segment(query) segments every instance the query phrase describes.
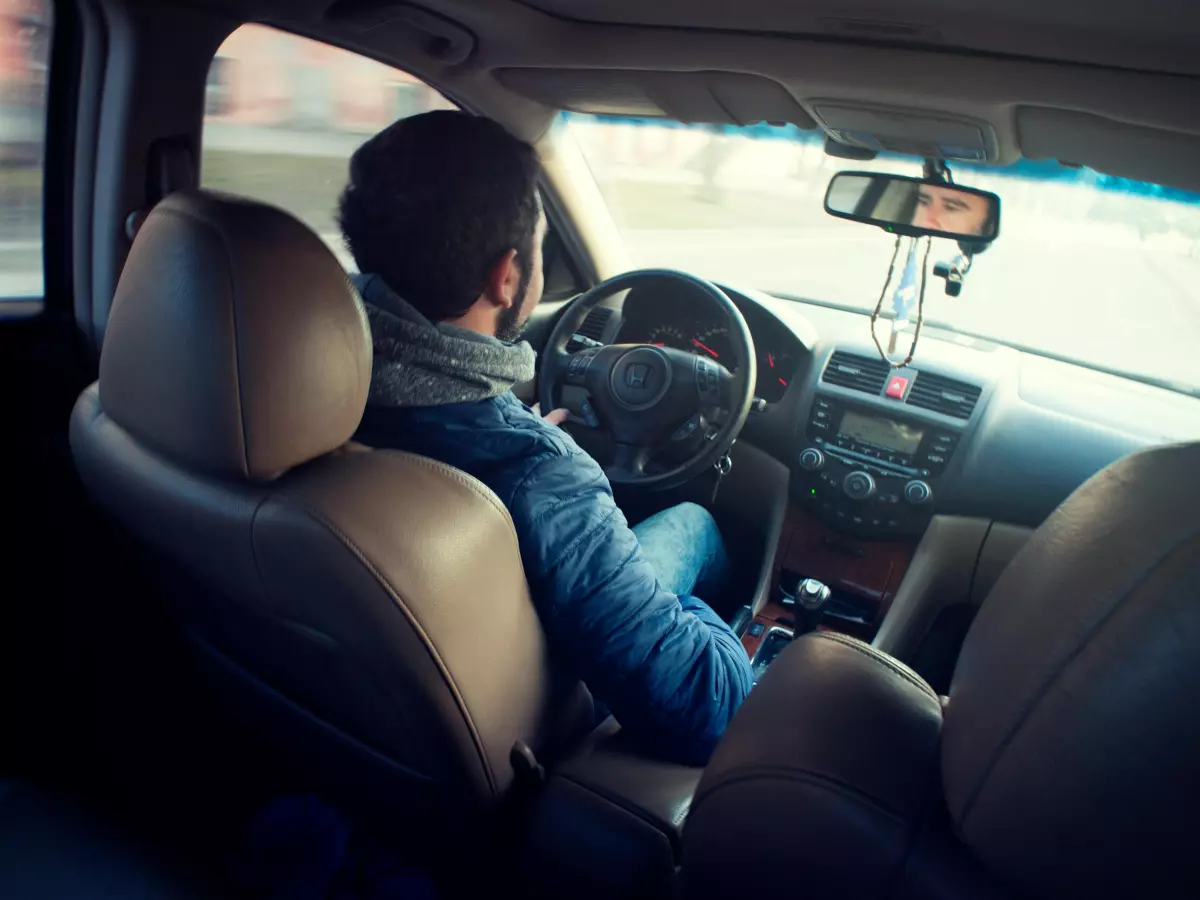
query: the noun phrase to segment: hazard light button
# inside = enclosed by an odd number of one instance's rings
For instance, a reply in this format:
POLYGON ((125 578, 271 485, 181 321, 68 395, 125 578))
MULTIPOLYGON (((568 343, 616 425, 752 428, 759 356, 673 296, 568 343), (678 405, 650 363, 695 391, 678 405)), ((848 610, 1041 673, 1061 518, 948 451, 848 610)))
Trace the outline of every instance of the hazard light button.
POLYGON ((892 376, 888 383, 885 395, 890 398, 903 399, 909 384, 909 379, 901 376, 892 376))

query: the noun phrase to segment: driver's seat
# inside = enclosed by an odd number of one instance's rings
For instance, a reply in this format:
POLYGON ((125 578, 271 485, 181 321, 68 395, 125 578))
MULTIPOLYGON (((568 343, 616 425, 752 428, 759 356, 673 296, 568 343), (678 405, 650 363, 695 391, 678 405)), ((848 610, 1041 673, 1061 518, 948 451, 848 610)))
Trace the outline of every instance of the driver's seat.
POLYGON ((308 755, 311 772, 341 776, 343 784, 429 828, 421 809, 457 819, 502 797, 515 779, 509 753, 521 741, 537 753, 572 726, 564 718, 590 725, 592 704, 578 684, 554 685, 546 641, 530 598, 510 517, 498 498, 474 478, 430 459, 349 444, 365 407, 371 371, 371 341, 362 305, 337 260, 316 235, 285 212, 255 203, 205 192, 181 192, 154 208, 134 242, 113 303, 96 384, 83 391, 73 411, 70 433, 75 462, 89 494, 122 525, 151 563, 167 600, 215 685, 293 760, 308 755))

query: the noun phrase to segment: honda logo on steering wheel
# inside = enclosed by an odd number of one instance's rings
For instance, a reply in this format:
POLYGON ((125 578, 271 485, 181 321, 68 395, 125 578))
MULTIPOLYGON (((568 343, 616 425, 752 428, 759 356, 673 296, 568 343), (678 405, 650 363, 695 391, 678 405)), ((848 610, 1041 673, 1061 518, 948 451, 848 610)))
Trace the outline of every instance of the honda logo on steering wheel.
POLYGON ((650 387, 649 383, 651 370, 650 366, 642 364, 630 364, 626 371, 626 386, 631 389, 646 389, 650 387))

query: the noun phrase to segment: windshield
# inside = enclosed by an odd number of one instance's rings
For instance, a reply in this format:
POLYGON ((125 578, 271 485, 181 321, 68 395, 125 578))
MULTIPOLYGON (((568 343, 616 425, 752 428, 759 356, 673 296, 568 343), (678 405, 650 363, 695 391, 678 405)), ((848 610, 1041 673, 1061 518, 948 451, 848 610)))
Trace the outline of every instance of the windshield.
MULTIPOLYGON (((925 299, 925 322, 1191 391, 1200 391, 1200 196, 1049 162, 1022 162, 1008 168, 951 165, 956 183, 996 192, 1002 200, 1000 236, 976 258, 958 298, 946 295, 943 281, 929 274, 925 299)), ((879 228, 837 219, 823 212, 823 197, 832 173, 844 169, 921 174, 917 159, 896 157, 854 163, 825 155, 821 137, 793 127, 692 127, 656 120, 607 118, 567 113, 562 118, 584 153, 635 265, 673 267, 736 286, 751 287, 782 296, 870 312, 877 304, 896 240, 879 228)), ((929 268, 958 254, 953 241, 934 239, 929 268)), ((892 308, 890 288, 883 314, 892 308)))

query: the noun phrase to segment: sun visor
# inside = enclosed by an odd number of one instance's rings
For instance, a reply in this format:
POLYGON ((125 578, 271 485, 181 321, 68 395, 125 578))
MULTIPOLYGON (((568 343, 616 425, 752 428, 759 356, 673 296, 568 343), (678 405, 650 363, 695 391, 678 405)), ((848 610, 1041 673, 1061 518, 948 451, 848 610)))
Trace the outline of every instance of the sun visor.
POLYGON ((879 152, 890 152, 955 161, 994 162, 998 159, 997 141, 994 129, 986 122, 947 114, 874 105, 842 100, 812 100, 808 104, 818 123, 830 137, 843 144, 879 152))
POLYGON ((583 113, 602 115, 667 117, 667 113, 657 101, 651 98, 638 74, 621 71, 587 71, 525 68, 505 68, 493 71, 494 77, 506 88, 524 97, 554 108, 583 113))
POLYGON ((520 68, 504 68, 493 71, 497 80, 511 91, 554 108, 601 115, 644 116, 668 118, 687 123, 746 125, 761 122, 790 123, 805 129, 817 128, 816 123, 785 87, 773 80, 749 74, 711 71, 695 72, 662 72, 631 70, 587 70, 520 68))
POLYGON ((1049 158, 1085 166, 1110 175, 1136 180, 1170 185, 1192 191, 1200 191, 1200 174, 1195 163, 1200 157, 1200 135, 1130 124, 1088 113, 1039 107, 1023 107, 1016 110, 1017 135, 1022 155, 1032 159, 1049 158))
POLYGON ((373 0, 339 0, 326 10, 325 16, 328 21, 359 32, 369 33, 373 40, 383 42, 395 52, 402 51, 415 52, 446 65, 456 65, 466 61, 475 49, 475 37, 464 27, 444 17, 408 3, 380 2, 373 0))

